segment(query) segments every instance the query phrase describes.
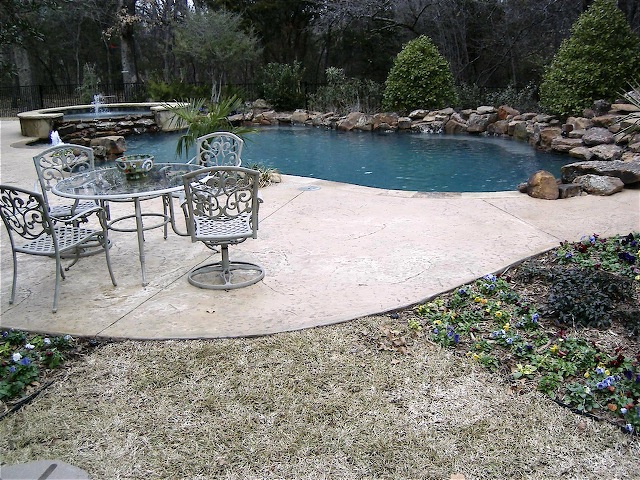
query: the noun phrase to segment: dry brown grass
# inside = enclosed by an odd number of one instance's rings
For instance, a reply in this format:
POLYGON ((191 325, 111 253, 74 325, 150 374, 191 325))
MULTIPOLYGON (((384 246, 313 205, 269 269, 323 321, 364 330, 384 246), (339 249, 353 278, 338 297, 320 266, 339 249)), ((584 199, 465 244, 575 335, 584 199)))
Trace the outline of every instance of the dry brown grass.
POLYGON ((55 457, 84 469, 95 479, 200 479, 215 478, 238 479, 365 479, 448 479, 454 473, 463 473, 467 479, 563 478, 589 479, 640 478, 640 442, 607 424, 579 417, 537 393, 514 396, 506 384, 478 366, 426 342, 410 346, 408 356, 395 351, 379 351, 376 339, 390 320, 386 317, 372 317, 345 324, 259 338, 203 341, 125 342, 106 344, 80 361, 73 361, 65 380, 54 384, 30 404, 0 422, 0 450, 3 463, 12 464, 55 457))

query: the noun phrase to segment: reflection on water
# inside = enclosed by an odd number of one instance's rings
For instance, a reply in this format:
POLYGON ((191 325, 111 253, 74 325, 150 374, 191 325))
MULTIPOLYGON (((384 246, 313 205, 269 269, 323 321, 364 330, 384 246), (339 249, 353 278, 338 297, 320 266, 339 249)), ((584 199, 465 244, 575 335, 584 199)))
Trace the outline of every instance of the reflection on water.
MULTIPOLYGON (((309 127, 271 127, 258 129, 255 133, 246 135, 242 158, 243 165, 261 164, 267 167, 276 168, 282 173, 388 189, 416 191, 469 192, 513 190, 537 170, 544 169, 559 177, 561 166, 572 161, 569 157, 539 152, 526 143, 507 139, 466 135, 445 135, 400 133, 340 132, 309 127)), ((175 155, 178 134, 157 134, 127 137, 127 154, 153 154, 157 162, 187 161, 175 155)))

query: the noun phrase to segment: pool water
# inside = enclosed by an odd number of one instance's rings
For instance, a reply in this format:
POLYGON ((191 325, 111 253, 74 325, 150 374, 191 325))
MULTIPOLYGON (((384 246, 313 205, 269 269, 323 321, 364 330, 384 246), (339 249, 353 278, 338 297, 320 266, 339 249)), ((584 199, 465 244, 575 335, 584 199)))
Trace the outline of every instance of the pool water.
MULTIPOLYGON (((562 165, 575 161, 569 157, 539 152, 526 143, 508 139, 478 136, 398 133, 342 132, 301 126, 297 127, 266 127, 245 136, 245 144, 242 155, 243 166, 259 164, 276 169, 284 174, 316 178, 392 190, 455 192, 479 192, 515 190, 518 184, 526 181, 533 172, 544 169, 559 177, 562 165)), ((179 134, 158 134, 127 137, 127 154, 154 154, 156 162, 186 161, 175 157, 175 148, 179 134)))

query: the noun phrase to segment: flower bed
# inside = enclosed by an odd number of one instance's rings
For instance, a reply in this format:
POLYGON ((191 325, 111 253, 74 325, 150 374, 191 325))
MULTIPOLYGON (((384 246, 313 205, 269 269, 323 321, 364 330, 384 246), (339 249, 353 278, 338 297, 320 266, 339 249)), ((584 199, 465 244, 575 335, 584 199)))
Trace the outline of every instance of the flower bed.
POLYGON ((407 351, 412 342, 429 341, 455 351, 501 375, 515 394, 535 389, 579 413, 615 423, 626 431, 637 435, 640 430, 640 243, 640 233, 603 239, 595 235, 574 243, 562 243, 559 248, 498 275, 489 275, 403 313, 401 320, 406 322, 407 339, 398 333, 380 344, 380 348, 407 351))

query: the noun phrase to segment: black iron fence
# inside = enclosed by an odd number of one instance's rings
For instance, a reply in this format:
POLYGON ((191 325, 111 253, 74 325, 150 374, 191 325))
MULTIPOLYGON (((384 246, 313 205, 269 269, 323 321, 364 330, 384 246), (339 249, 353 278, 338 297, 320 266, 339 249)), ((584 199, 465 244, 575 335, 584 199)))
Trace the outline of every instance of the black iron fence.
MULTIPOLYGON (((75 84, 65 85, 37 85, 17 87, 8 87, 0 86, 0 117, 6 118, 15 117, 18 113, 38 109, 90 104, 93 100, 93 95, 99 92, 86 92, 81 85, 75 84)), ((99 89, 103 103, 122 103, 143 102, 149 100, 150 96, 147 85, 143 83, 132 83, 128 84, 100 84, 99 89)), ((223 94, 238 94, 244 101, 252 101, 258 98, 260 85, 255 83, 224 85, 223 94)), ((308 106, 310 96, 316 92, 320 84, 303 82, 301 86, 305 101, 305 106, 308 106)), ((204 85, 198 85, 203 92, 202 96, 208 96, 211 92, 210 86, 204 85)), ((153 98, 157 101, 170 101, 174 98, 153 98)))
MULTIPOLYGON (((73 84, 66 85, 36 85, 17 87, 0 87, 0 117, 14 117, 20 112, 46 108, 53 108, 73 105, 90 104, 93 100, 93 93, 84 93, 79 85, 73 84)), ((139 83, 135 84, 101 85, 99 93, 103 96, 103 103, 125 103, 146 101, 147 95, 146 85, 139 83)))

